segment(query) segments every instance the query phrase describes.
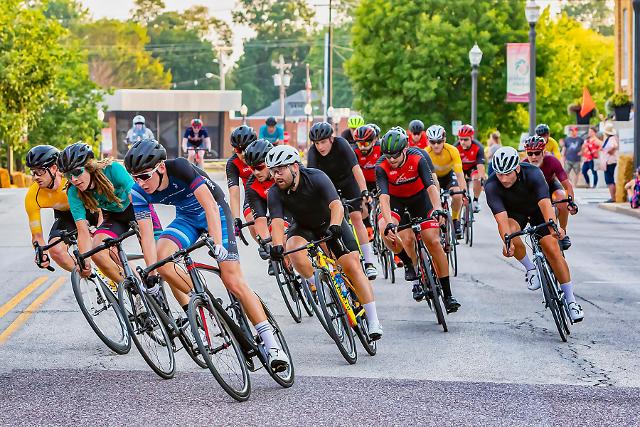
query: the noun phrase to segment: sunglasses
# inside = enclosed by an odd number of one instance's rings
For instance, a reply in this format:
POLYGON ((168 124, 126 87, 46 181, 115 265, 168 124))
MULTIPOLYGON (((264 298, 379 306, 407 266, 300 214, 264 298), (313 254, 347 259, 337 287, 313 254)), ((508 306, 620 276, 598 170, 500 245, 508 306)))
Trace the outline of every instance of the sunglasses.
POLYGON ((266 165, 265 163, 261 163, 257 165, 252 167, 253 170, 257 171, 261 171, 268 167, 266 165))
POLYGON ((39 177, 44 175, 47 171, 49 169, 43 168, 45 169, 32 169, 31 171, 31 175, 39 177))
POLYGON ((403 151, 400 151, 400 152, 393 154, 387 154, 387 156, 393 159, 398 159, 401 155, 402 157, 403 151))
POLYGON ((429 142, 431 145, 435 145, 444 144, 445 142, 445 140, 434 141, 430 140, 429 142))
POLYGON ((357 146, 361 148, 367 148, 371 146, 373 141, 356 141, 357 146))
POLYGON ((467 137, 460 137, 459 140, 460 141, 468 142, 471 141, 471 138, 467 137))
POLYGON ((542 153, 542 151, 528 151, 526 152, 527 156, 540 156, 542 153))
POLYGON ((420 132, 418 133, 412 133, 413 136, 421 136, 422 133, 420 132))
POLYGON ((148 172, 132 175, 133 179, 136 181, 146 182, 147 181, 152 177, 159 167, 161 163, 159 163, 155 168, 148 172))
POLYGON ((290 167, 286 165, 283 166, 279 166, 272 168, 270 168, 272 175, 283 175, 285 170, 286 170, 290 167))
POLYGON ((70 180, 73 178, 77 178, 84 173, 85 169, 84 167, 78 167, 64 174, 67 179, 70 180))

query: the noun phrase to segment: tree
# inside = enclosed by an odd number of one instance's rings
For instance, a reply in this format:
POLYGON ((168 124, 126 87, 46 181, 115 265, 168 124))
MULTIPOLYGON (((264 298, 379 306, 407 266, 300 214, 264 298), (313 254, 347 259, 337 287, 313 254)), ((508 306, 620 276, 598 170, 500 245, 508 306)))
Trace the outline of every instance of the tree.
POLYGON ((363 112, 367 120, 378 122, 385 127, 396 125, 406 126, 411 119, 419 118, 427 124, 439 123, 448 128, 451 121, 457 119, 467 123, 470 119, 470 93, 471 83, 468 53, 476 41, 483 51, 478 88, 478 125, 482 136, 490 129, 498 127, 503 135, 519 133, 515 106, 504 102, 506 84, 505 43, 527 40, 527 25, 524 14, 524 1, 478 0, 408 0, 401 2, 386 0, 362 0, 355 12, 355 21, 353 27, 353 55, 345 66, 353 85, 355 107, 363 112))
POLYGON ((134 21, 144 26, 146 26, 152 21, 156 19, 164 10, 166 6, 163 0, 134 0, 134 7, 131 11, 134 21))
POLYGON ((605 36, 612 36, 614 32, 614 20, 612 2, 607 0, 573 0, 569 1, 565 0, 562 6, 562 12, 566 13, 569 17, 573 18, 577 21, 585 24, 590 28, 605 36))
POLYGON ((77 0, 48 0, 43 2, 42 6, 44 15, 48 18, 57 20, 60 24, 66 28, 70 28, 74 25, 84 22, 89 18, 89 11, 77 0))

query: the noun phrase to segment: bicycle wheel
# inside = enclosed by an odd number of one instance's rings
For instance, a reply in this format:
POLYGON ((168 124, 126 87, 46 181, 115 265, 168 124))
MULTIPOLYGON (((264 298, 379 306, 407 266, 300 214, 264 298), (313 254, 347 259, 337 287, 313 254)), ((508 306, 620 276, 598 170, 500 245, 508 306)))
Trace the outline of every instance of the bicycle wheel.
POLYGON ((463 205, 462 210, 462 215, 461 213, 463 232, 465 241, 465 245, 469 243, 469 234, 468 230, 469 218, 469 213, 472 202, 469 202, 467 206, 463 205))
POLYGON ((448 256, 451 270, 453 271, 453 276, 457 277, 458 268, 457 263, 457 239, 455 233, 455 231, 451 217, 447 222, 447 236, 449 243, 449 251, 448 256))
POLYGON ((379 260, 383 270, 383 276, 386 281, 389 277, 390 271, 388 263, 388 258, 385 252, 382 252, 380 258, 379 256, 379 260))
POLYGON ((250 379, 244 354, 231 329, 225 318, 211 302, 208 298, 196 295, 189 301, 188 315, 193 337, 197 343, 199 350, 212 374, 221 387, 232 397, 238 401, 246 401, 249 397, 251 390, 250 379))
MULTIPOLYGON (((375 356, 377 352, 377 341, 371 340, 369 336, 368 322, 364 313, 360 314, 362 315, 357 316, 357 320, 358 324, 354 329, 363 347, 367 353, 371 356, 375 356)), ((365 309, 360 306, 356 310, 365 309)))
MULTIPOLYGON (((475 220, 475 215, 472 208, 470 208, 469 214, 468 233, 469 237, 468 241, 469 247, 473 247, 474 224, 475 220)), ((473 202, 475 203, 479 203, 479 201, 477 202, 473 202)))
POLYGON ((303 289, 302 280, 303 280, 301 276, 296 275, 293 279, 294 280, 294 284, 298 298, 306 312, 309 317, 314 317, 314 312, 310 302, 307 300, 307 296, 303 289))
POLYGON ((92 329, 105 345, 118 354, 125 354, 129 352, 131 347, 131 342, 122 310, 116 298, 108 287, 96 276, 86 279, 81 277, 76 268, 71 274, 72 287, 74 295, 82 313, 92 329))
POLYGON ((146 300, 147 304, 143 300, 145 296, 139 294, 137 284, 127 279, 120 284, 118 291, 118 296, 125 312, 129 313, 125 318, 130 336, 143 358, 156 374, 165 379, 171 379, 175 373, 175 356, 172 341, 164 324, 160 319, 160 314, 155 310, 153 305, 146 300))
POLYGON ((294 366, 292 357, 283 333, 272 314, 264 302, 260 299, 267 318, 273 329, 274 336, 280 347, 287 355, 289 359, 289 365, 286 370, 279 372, 273 371, 267 362, 266 357, 263 363, 270 376, 280 385, 285 388, 289 388, 293 385, 295 377, 294 366))
POLYGON ((297 293, 293 284, 289 279, 289 276, 284 272, 280 262, 271 261, 278 286, 284 300, 286 306, 289 312, 296 323, 301 323, 301 308, 297 293))
POLYGON ((561 301, 557 291, 555 278, 549 272, 547 263, 538 258, 536 261, 536 265, 540 274, 541 286, 542 288, 546 306, 552 313, 553 318, 560 336, 563 342, 566 342, 569 329, 567 322, 565 309, 563 301, 561 301))
POLYGON ((309 281, 301 277, 302 283, 302 289, 306 297, 306 299, 311 307, 316 317, 321 324, 324 330, 330 335, 323 312, 319 305, 319 301, 318 297, 317 292, 312 292, 309 286, 309 281))
POLYGON ((395 264, 394 255, 392 251, 390 250, 386 250, 387 263, 389 270, 389 274, 391 278, 391 284, 395 284, 396 280, 395 271, 395 264))
POLYGON ((334 287, 333 280, 325 270, 315 270, 316 278, 317 292, 319 303, 326 321, 328 332, 335 342, 340 352, 348 363, 355 364, 357 359, 357 353, 353 331, 349 323, 345 312, 334 287))
POLYGON ((433 307, 436 315, 436 320, 442 327, 444 332, 448 332, 446 321, 443 308, 444 304, 443 297, 441 289, 438 285, 434 276, 434 270, 430 259, 425 247, 420 243, 419 248, 421 268, 421 278, 423 285, 428 292, 428 297, 431 301, 431 307, 433 307))

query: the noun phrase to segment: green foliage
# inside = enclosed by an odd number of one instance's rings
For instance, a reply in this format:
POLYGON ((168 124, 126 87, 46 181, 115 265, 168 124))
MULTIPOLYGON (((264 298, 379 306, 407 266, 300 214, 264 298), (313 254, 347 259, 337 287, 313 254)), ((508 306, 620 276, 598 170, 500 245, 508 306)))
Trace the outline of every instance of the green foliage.
POLYGON ((632 105, 631 99, 630 98, 628 94, 624 93, 616 93, 609 98, 609 101, 611 108, 622 107, 632 105))
POLYGON ((48 18, 57 20, 64 27, 69 28, 88 19, 89 13, 88 9, 84 8, 79 0, 44 0, 42 7, 44 15, 48 18))
POLYGON ((565 0, 562 6, 562 11, 572 18, 579 22, 586 24, 590 28, 605 36, 612 36, 614 33, 612 2, 605 0, 565 0))
POLYGON ((166 6, 163 0, 134 0, 134 7, 132 11, 133 19, 135 22, 139 23, 143 26, 147 26, 150 22, 154 20, 162 13, 166 6))

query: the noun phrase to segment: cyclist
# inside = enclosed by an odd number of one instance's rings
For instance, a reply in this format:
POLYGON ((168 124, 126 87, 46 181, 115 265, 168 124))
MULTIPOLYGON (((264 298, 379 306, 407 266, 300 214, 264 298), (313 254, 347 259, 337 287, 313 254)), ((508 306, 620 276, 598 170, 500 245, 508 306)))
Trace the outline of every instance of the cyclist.
MULTIPOLYGON (((211 151, 211 140, 205 127, 203 127, 203 121, 195 117, 190 123, 190 127, 186 128, 183 136, 182 143, 183 150, 188 153, 187 154, 189 162, 194 163, 194 161, 197 157, 197 165, 202 168, 204 164, 204 157, 205 151, 211 151)), ((154 139, 153 137, 145 139, 154 139)))
POLYGON ((283 129, 277 126, 277 120, 273 117, 268 117, 265 122, 265 124, 260 127, 259 132, 259 139, 265 139, 272 143, 274 146, 284 142, 284 133, 283 129))
MULTIPOLYGON (((396 233, 396 226, 407 224, 406 211, 414 218, 423 218, 435 210, 442 210, 438 191, 431 173, 432 164, 425 152, 409 145, 407 136, 396 130, 390 130, 383 137, 381 144, 382 157, 376 169, 377 182, 381 193, 380 198, 381 213, 379 217, 379 228, 387 246, 403 260, 405 267, 405 279, 413 285, 413 298, 419 302, 425 296, 416 273, 417 257, 415 251, 413 231, 409 229, 396 233)), ((440 241, 440 223, 435 220, 421 222, 421 236, 434 261, 435 268, 442 286, 445 299, 445 307, 448 313, 456 312, 460 305, 452 295, 450 285, 448 260, 440 241)))
MULTIPOLYGON (((234 234, 237 238, 240 232, 240 227, 243 223, 240 217, 241 212, 247 222, 253 220, 251 211, 245 201, 242 212, 240 210, 240 179, 244 187, 252 172, 250 167, 244 161, 244 151, 248 145, 257 139, 255 132, 252 128, 242 124, 231 133, 230 140, 231 144, 234 150, 234 154, 228 159, 226 166, 226 173, 230 199, 230 206, 234 219, 234 234)), ((252 225, 249 229, 252 236, 256 236, 252 225)))
MULTIPOLYGON (((333 128, 328 122, 318 122, 313 125, 309 132, 309 137, 313 144, 309 149, 307 167, 319 169, 326 173, 334 184, 341 197, 348 199, 354 199, 360 196, 364 199, 370 199, 364 174, 358 163, 358 159, 348 142, 342 137, 333 137, 333 128)), ((363 203, 359 201, 350 205, 352 210, 349 215, 357 235, 365 262, 365 272, 370 281, 377 277, 377 270, 373 263, 374 257, 367 230, 363 222, 362 207, 363 203)))
MULTIPOLYGON (((380 147, 378 142, 375 128, 369 125, 365 125, 358 128, 355 133, 355 144, 354 151, 366 182, 367 190, 371 193, 376 192, 376 181, 375 170, 377 162, 380 157, 380 147)), ((373 239, 373 233, 372 224, 370 220, 370 213, 368 208, 365 204, 363 211, 363 221, 368 233, 368 240, 370 243, 373 239)))
POLYGON ((380 128, 377 124, 373 123, 369 123, 365 125, 371 127, 374 131, 375 136, 373 142, 375 145, 379 140, 380 135, 381 131, 380 128))
MULTIPOLYGON (((65 147, 57 161, 58 168, 64 174, 68 181, 67 195, 71 213, 78 231, 77 242, 81 254, 102 244, 104 237, 117 237, 130 229, 130 223, 136 219, 130 200, 130 191, 134 182, 123 166, 109 158, 99 161, 95 160, 93 151, 89 145, 79 142, 65 147), (102 220, 92 238, 88 225, 88 212, 98 212, 102 213, 102 220)), ((117 284, 123 280, 122 272, 119 266, 112 258, 109 251, 105 250, 97 253, 91 257, 104 275, 117 284)), ((85 260, 85 269, 79 270, 82 277, 89 277, 92 271, 91 260, 85 260)), ((155 231, 159 231, 161 227, 156 214, 150 206, 155 231)))
MULTIPOLYGON (((551 219, 557 222, 555 211, 552 206, 544 175, 540 169, 528 163, 521 163, 516 149, 512 147, 502 147, 493 155, 492 164, 495 173, 488 178, 485 189, 488 204, 495 218, 501 238, 508 234, 519 231, 529 223, 534 226, 541 224, 551 219)), ((576 303, 568 265, 556 241, 564 237, 564 230, 560 227, 557 233, 550 228, 543 231, 540 243, 547 259, 564 292, 564 297, 568 305, 571 318, 576 323, 583 319, 583 309, 576 303)), ((529 290, 538 290, 541 285, 535 266, 527 254, 525 245, 519 237, 514 239, 509 250, 503 244, 503 256, 514 257, 526 268, 526 280, 529 290)))
POLYGON ((550 136, 550 127, 546 124, 538 124, 535 129, 535 134, 544 138, 546 144, 545 151, 550 153, 559 160, 562 161, 562 157, 560 148, 558 143, 555 139, 550 136))
POLYGON ((417 147, 423 150, 427 148, 427 143, 428 143, 424 124, 422 121, 415 119, 410 122, 407 134, 410 135, 409 140, 409 145, 417 147))
MULTIPOLYGON (((549 188, 549 192, 553 201, 562 200, 568 197, 574 198, 574 191, 573 186, 566 172, 560 162, 553 156, 545 153, 545 140, 539 136, 532 136, 526 140, 524 146, 527 157, 522 161, 530 163, 538 167, 542 170, 549 188)), ((567 228, 569 213, 573 215, 577 213, 577 206, 573 203, 561 203, 556 205, 558 212, 558 217, 560 225, 566 232, 567 228)), ((567 250, 571 245, 569 237, 566 235, 561 239, 560 244, 563 250, 567 250)))
POLYGON ((483 184, 487 177, 485 169, 485 158, 484 149, 480 142, 473 138, 475 131, 471 125, 462 125, 458 131, 458 142, 456 146, 460 154, 465 180, 473 182, 473 209, 474 213, 480 213, 480 206, 478 199, 482 191, 483 184))
MULTIPOLYGON (((276 259, 281 258, 284 251, 284 211, 289 212, 295 223, 287 231, 288 239, 286 243, 288 249, 300 247, 308 242, 330 235, 335 238, 327 242, 328 247, 351 280, 358 298, 362 302, 369 327, 369 334, 372 340, 381 339, 383 332, 377 314, 372 287, 360 266, 357 243, 344 215, 344 210, 334 185, 326 174, 320 170, 302 167, 298 150, 288 146, 279 146, 274 148, 267 154, 266 161, 277 185, 268 192, 268 207, 272 220, 272 245, 270 251, 271 256, 276 259)), ((290 255, 295 269, 315 287, 313 266, 304 252, 297 252, 290 255)))
MULTIPOLYGON (((132 203, 140 230, 141 245, 146 264, 149 265, 195 243, 203 232, 207 232, 215 244, 211 254, 218 262, 224 286, 238 298, 268 350, 269 365, 276 371, 285 370, 289 363, 288 358, 276 342, 273 331, 259 299, 244 279, 240 266, 237 246, 233 233, 230 209, 225 200, 223 191, 202 170, 198 169, 182 158, 167 160, 166 149, 155 140, 144 140, 134 144, 125 157, 124 164, 136 182, 131 190, 132 203), (177 215, 161 235, 156 245, 153 236, 153 226, 148 205, 153 203, 175 206, 177 215)), ((158 269, 161 276, 167 281, 178 301, 186 311, 193 285, 188 274, 171 263, 158 269)), ((148 291, 157 293, 159 280, 152 280, 155 286, 148 291)))
POLYGON ((137 141, 144 139, 154 138, 153 132, 145 126, 145 118, 141 115, 136 115, 132 121, 133 126, 129 130, 126 135, 126 141, 127 145, 130 145, 137 141))
MULTIPOLYGON (((467 191, 466 182, 463 173, 462 161, 458 150, 453 146, 446 142, 446 131, 441 125, 432 125, 427 130, 427 136, 429 143, 427 151, 434 165, 434 170, 437 176, 439 186, 441 190, 458 191, 462 190, 467 191)), ((462 238, 462 232, 460 218, 460 213, 463 202, 466 203, 466 198, 461 194, 457 194, 452 197, 451 213, 456 236, 458 239, 462 238)))
POLYGON ((363 117, 359 115, 356 115, 349 118, 347 122, 348 128, 343 131, 340 136, 348 142, 348 143, 353 145, 355 142, 355 131, 360 127, 366 125, 363 117))
MULTIPOLYGON (((34 181, 27 191, 24 202, 32 237, 32 243, 37 243, 41 246, 45 245, 41 219, 41 209, 52 208, 54 212, 54 222, 49 232, 48 243, 59 237, 62 232, 71 232, 77 229, 71 214, 65 188, 67 181, 60 172, 56 163, 60 153, 58 149, 49 145, 39 145, 31 149, 26 156, 26 166, 30 168, 34 181)), ((68 247, 63 244, 59 244, 49 249, 48 254, 44 252, 41 264, 35 263, 41 268, 47 268, 50 264, 50 258, 54 260, 58 266, 70 272, 75 266, 75 262, 68 252, 68 247)), ((89 215, 90 224, 94 226, 98 223, 98 215, 89 215)))

